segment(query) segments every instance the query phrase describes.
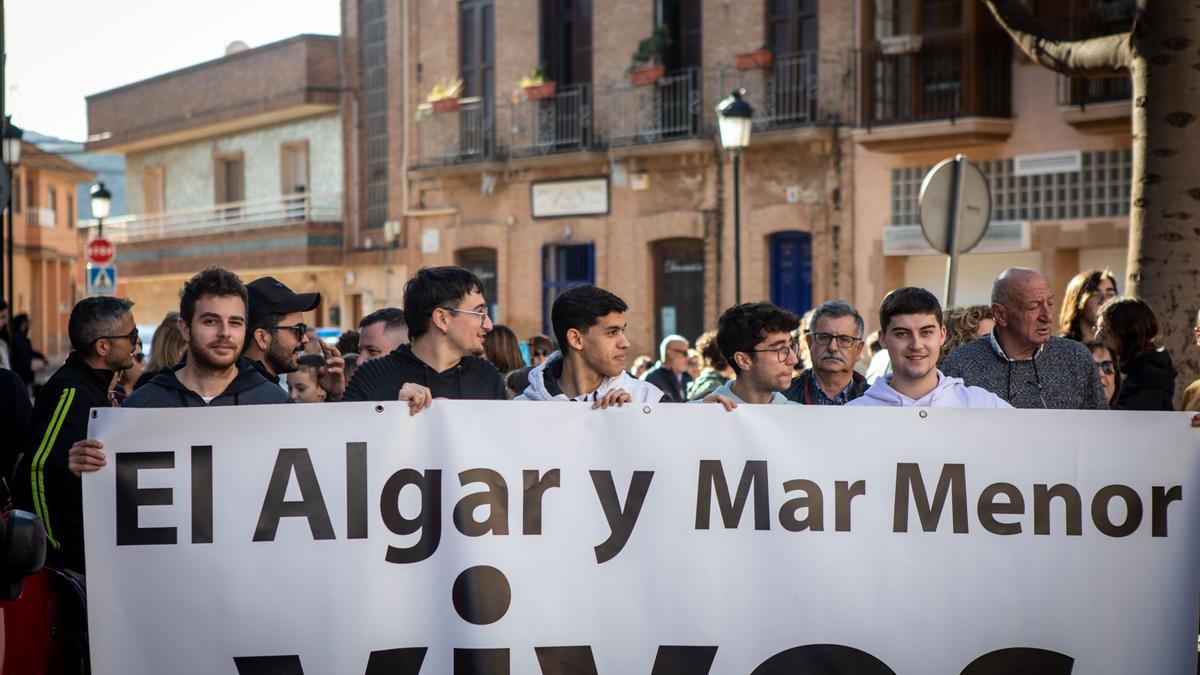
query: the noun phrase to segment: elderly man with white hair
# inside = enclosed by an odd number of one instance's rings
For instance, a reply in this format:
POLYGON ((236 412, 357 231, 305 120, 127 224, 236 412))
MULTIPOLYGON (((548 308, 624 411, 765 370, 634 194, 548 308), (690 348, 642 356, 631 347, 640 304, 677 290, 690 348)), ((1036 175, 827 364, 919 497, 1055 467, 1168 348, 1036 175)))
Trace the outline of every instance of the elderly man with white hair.
POLYGON ((687 403, 687 384, 692 380, 687 374, 689 341, 681 335, 668 335, 660 343, 660 361, 655 367, 643 375, 641 379, 654 385, 664 392, 671 402, 687 403))
POLYGON ((1081 342, 1054 336, 1055 300, 1050 284, 1039 272, 1027 268, 1007 268, 996 278, 992 290, 992 305, 996 326, 989 335, 957 348, 948 355, 941 368, 945 375, 962 378, 966 385, 987 389, 1017 408, 1072 409, 1108 409, 1107 402, 1097 369, 1087 348, 1081 342))

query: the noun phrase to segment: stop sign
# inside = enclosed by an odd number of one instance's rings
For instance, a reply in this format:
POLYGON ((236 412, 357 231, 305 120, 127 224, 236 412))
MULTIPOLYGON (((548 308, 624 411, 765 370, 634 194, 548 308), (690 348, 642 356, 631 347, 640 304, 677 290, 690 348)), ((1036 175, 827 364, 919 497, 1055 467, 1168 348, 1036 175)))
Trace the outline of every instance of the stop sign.
POLYGON ((103 238, 95 238, 88 242, 85 248, 85 258, 88 263, 99 265, 109 264, 115 258, 115 248, 110 240, 103 238))

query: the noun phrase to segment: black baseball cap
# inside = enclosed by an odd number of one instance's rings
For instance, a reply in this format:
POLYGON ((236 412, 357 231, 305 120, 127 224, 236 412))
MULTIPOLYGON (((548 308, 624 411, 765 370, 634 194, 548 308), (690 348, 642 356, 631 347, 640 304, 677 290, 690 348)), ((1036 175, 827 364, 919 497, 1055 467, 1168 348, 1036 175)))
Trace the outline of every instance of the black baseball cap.
POLYGON ((252 330, 258 327, 262 320, 270 314, 287 314, 295 312, 305 312, 314 310, 320 303, 321 298, 320 293, 312 292, 298 294, 276 279, 268 276, 257 279, 247 284, 249 301, 248 314, 248 327, 252 330))

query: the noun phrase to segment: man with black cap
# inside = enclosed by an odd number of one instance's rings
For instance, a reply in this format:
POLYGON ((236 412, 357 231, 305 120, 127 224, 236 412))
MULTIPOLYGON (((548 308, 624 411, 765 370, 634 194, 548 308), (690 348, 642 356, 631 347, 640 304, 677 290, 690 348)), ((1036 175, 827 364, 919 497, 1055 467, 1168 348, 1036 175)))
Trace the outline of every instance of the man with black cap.
MULTIPOLYGON (((297 294, 273 277, 262 277, 247 284, 249 303, 246 342, 243 356, 253 362, 258 370, 269 380, 278 382, 278 376, 297 371, 299 355, 308 341, 307 326, 303 321, 303 312, 312 311, 320 304, 320 294, 314 292, 297 294)), ((327 400, 334 401, 340 400, 345 389, 344 362, 335 348, 320 344, 326 360, 326 368, 319 383, 327 393, 327 400)))

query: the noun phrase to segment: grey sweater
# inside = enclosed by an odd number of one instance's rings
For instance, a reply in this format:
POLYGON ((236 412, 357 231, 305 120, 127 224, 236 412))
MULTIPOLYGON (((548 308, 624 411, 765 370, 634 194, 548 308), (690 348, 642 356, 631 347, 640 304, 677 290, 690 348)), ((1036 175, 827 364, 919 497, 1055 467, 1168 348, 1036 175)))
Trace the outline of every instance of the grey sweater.
POLYGON ((1055 336, 1037 351, 1032 359, 1016 361, 1009 359, 1002 350, 993 333, 952 350, 940 368, 945 375, 962 378, 967 385, 987 389, 1017 408, 1080 409, 1109 409, 1097 369, 1088 350, 1081 342, 1055 336))

